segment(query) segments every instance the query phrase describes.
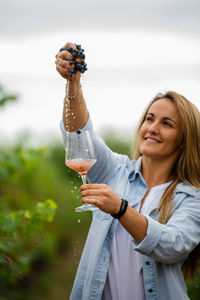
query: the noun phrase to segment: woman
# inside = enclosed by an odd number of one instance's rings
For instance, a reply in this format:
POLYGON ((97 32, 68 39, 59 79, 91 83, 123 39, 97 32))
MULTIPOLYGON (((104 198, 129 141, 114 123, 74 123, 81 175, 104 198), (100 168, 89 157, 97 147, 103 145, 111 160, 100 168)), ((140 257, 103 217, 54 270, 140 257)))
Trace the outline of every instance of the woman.
MULTIPOLYGON (((90 131, 97 155, 97 163, 89 170, 88 175, 89 184, 81 186, 82 202, 94 204, 100 209, 93 212, 93 219, 78 269, 70 300, 90 300, 94 299, 111 300, 147 300, 152 299, 165 300, 188 299, 183 273, 187 275, 193 272, 191 261, 197 266, 197 259, 199 254, 200 226, 200 114, 196 107, 182 96, 174 92, 169 92, 164 95, 157 95, 150 103, 143 116, 136 132, 134 148, 135 160, 131 161, 126 156, 114 153, 108 148, 99 136, 94 133, 90 117, 88 113, 81 89, 80 79, 81 75, 78 71, 73 75, 67 70, 72 67, 68 62, 73 58, 68 51, 62 51, 56 55, 56 67, 61 76, 67 79, 68 84, 63 113, 62 132, 65 139, 65 130, 74 131, 81 128, 90 131)), ((67 43, 65 47, 71 46, 75 48, 75 44, 67 43)))

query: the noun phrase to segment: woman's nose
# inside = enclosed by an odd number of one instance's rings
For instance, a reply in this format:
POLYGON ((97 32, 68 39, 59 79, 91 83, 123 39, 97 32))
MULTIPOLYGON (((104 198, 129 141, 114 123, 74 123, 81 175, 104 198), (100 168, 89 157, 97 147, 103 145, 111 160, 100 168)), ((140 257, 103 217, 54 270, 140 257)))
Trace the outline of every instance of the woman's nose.
POLYGON ((157 122, 156 121, 154 122, 149 125, 148 131, 152 133, 158 133, 159 130, 159 126, 157 122))

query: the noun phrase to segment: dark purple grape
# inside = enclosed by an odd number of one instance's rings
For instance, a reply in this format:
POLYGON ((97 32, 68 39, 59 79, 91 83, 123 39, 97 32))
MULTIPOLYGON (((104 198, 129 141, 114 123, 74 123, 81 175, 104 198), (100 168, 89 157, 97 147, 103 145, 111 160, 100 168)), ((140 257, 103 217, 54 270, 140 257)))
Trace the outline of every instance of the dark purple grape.
POLYGON ((81 50, 81 45, 75 44, 75 45, 77 49, 77 50, 81 50))
POLYGON ((71 53, 72 55, 72 53, 74 50, 75 49, 71 46, 70 46, 66 48, 65 49, 65 50, 71 53))
POLYGON ((75 50, 70 54, 72 54, 74 59, 78 58, 78 54, 75 50))
POLYGON ((76 61, 72 60, 69 60, 69 64, 72 65, 72 64, 76 64, 76 61))

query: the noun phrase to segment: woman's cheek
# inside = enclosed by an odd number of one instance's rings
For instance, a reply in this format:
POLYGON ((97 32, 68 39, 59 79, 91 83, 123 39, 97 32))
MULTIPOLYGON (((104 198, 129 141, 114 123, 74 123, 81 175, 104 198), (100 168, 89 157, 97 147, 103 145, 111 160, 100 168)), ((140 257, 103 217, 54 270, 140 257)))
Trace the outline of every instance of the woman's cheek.
POLYGON ((142 148, 144 140, 143 136, 143 132, 144 131, 140 130, 139 137, 139 149, 142 154, 142 148))

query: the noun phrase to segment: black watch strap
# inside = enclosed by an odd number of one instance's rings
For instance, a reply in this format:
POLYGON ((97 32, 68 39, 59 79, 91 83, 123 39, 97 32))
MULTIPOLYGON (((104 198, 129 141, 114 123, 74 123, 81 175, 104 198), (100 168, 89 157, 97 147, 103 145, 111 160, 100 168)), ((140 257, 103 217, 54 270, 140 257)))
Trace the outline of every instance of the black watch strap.
POLYGON ((116 214, 112 214, 112 217, 117 218, 115 219, 119 219, 126 211, 128 206, 128 201, 124 199, 121 199, 122 201, 120 209, 118 213, 116 214))

